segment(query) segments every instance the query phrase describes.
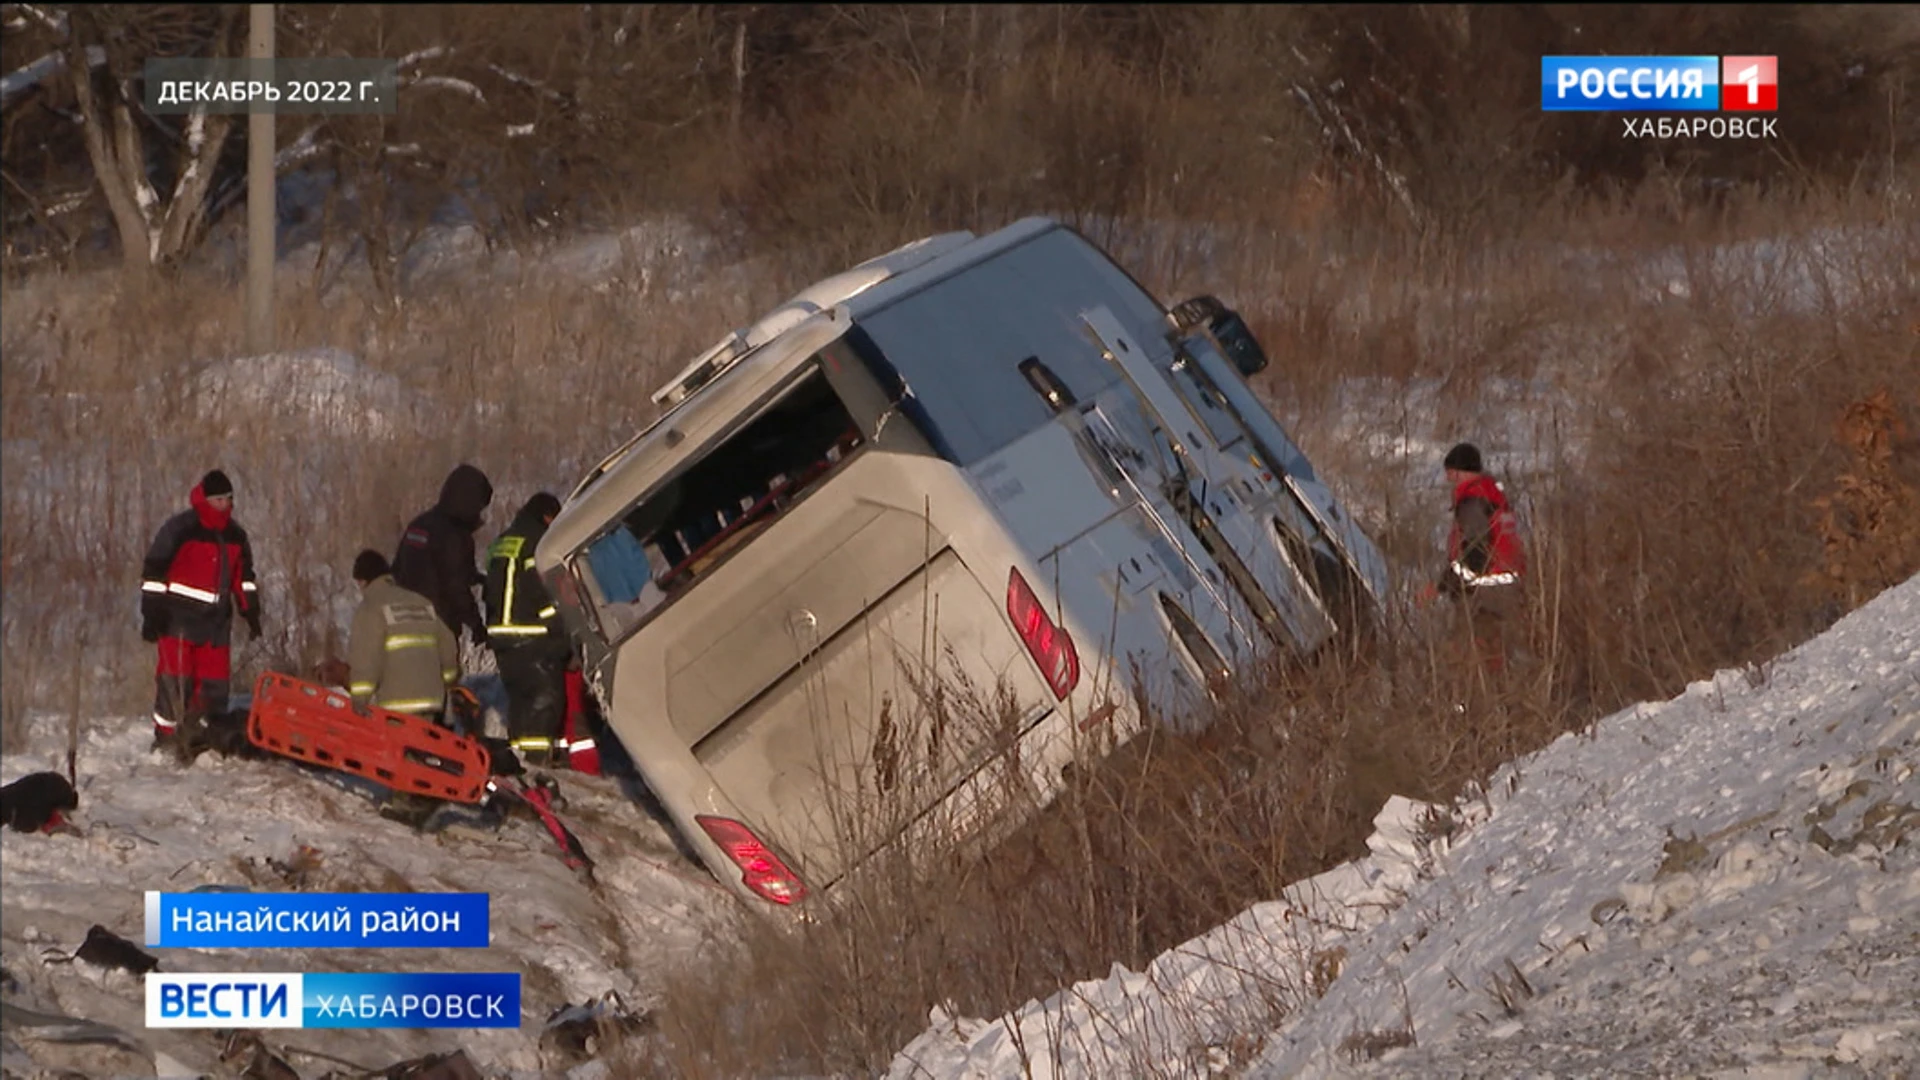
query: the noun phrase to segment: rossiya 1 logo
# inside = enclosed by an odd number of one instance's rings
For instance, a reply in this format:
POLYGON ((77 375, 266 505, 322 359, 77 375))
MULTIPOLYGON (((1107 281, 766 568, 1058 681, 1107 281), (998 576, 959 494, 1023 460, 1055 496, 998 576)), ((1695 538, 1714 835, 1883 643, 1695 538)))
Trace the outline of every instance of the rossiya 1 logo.
POLYGON ((1778 105, 1778 65, 1776 56, 1727 56, 1722 58, 1721 111, 1776 112, 1778 105))
MULTIPOLYGON (((1774 113, 1778 111, 1778 58, 1774 56, 1542 56, 1542 110, 1635 113, 1774 113)), ((1623 117, 1627 137, 1701 137, 1747 139, 1776 137, 1775 116, 1693 116, 1623 117)))

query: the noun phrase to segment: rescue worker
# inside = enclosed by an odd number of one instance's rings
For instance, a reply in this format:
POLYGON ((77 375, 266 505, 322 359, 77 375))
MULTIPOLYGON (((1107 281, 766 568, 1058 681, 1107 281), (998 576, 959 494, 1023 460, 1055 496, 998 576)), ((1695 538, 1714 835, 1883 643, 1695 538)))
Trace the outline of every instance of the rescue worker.
POLYGON ((370 703, 383 709, 415 715, 444 726, 448 692, 460 675, 458 643, 452 630, 438 618, 429 599, 396 583, 386 558, 376 551, 364 549, 356 558, 351 571, 364 596, 352 619, 348 648, 348 690, 356 705, 364 707, 370 703))
POLYGON ((232 516, 234 488, 225 473, 217 469, 206 473, 189 494, 190 508, 168 519, 154 537, 143 563, 141 590, 142 638, 157 645, 156 699, 153 717, 156 747, 187 746, 199 736, 209 715, 225 713, 229 699, 231 623, 236 612, 243 618, 252 637, 260 636, 262 612, 249 537, 232 516))
POLYGON ((1480 451, 1470 443, 1454 445, 1442 462, 1451 491, 1452 523, 1448 542, 1447 565, 1437 582, 1426 591, 1426 599, 1440 592, 1460 603, 1472 644, 1488 671, 1501 671, 1510 650, 1520 642, 1524 612, 1523 581, 1527 566, 1517 522, 1500 485, 1485 472, 1480 451))
POLYGON ((486 631, 508 699, 508 742, 527 764, 535 766, 557 764, 564 749, 562 725, 566 715, 566 677, 572 650, 553 599, 535 569, 534 552, 560 507, 558 497, 543 491, 530 498, 489 548, 482 595, 487 619, 486 631))
POLYGON ((464 629, 479 646, 489 642, 473 590, 485 580, 476 564, 474 533, 480 528, 494 492, 486 474, 470 464, 460 464, 446 477, 436 505, 414 518, 406 528, 392 562, 392 574, 397 585, 426 597, 442 622, 457 636, 464 629))

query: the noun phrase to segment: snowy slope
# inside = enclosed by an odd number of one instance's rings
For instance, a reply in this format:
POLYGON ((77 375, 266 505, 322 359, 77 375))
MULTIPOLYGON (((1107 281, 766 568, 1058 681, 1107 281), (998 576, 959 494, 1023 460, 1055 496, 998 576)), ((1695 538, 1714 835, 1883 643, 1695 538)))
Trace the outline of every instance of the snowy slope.
MULTIPOLYGON (((142 937, 142 892, 221 886, 267 891, 474 891, 491 893, 492 946, 484 950, 153 950, 165 971, 473 970, 523 972, 524 1027, 516 1031, 288 1031, 281 1043, 377 1068, 411 1057, 463 1047, 488 1070, 552 1070, 572 1064, 541 1056, 535 1041, 552 1011, 614 991, 629 1005, 649 1004, 659 970, 698 947, 709 917, 734 903, 711 879, 679 856, 665 831, 606 780, 559 774, 571 820, 600 866, 592 888, 566 868, 546 834, 534 823, 515 819, 495 834, 457 827, 429 836, 380 818, 372 802, 288 765, 204 756, 187 770, 149 751, 151 723, 133 718, 96 726, 80 748, 80 835, 0 833, 0 956, 21 991, 7 984, 7 1003, 116 1026, 191 1068, 211 1069, 219 1044, 209 1032, 143 1030, 143 986, 129 973, 53 962, 77 948, 94 922, 138 943, 142 937)), ((60 1047, 19 1038, 22 1049, 49 1065, 57 1061, 90 1075, 125 1075, 127 1055, 107 1061, 104 1048, 60 1047)), ((64 766, 64 749, 6 758, 3 779, 64 766)), ((65 747, 65 727, 47 723, 36 734, 34 746, 65 747)), ((303 1075, 318 1076, 334 1065, 295 1054, 288 1059, 303 1075)))
POLYGON ((1421 827, 1413 806, 1388 807, 1371 857, 1330 873, 1161 956, 1142 973, 1120 968, 993 1022, 935 1014, 927 1031, 897 1055, 889 1077, 940 1080, 1025 1076, 1624 1075, 1801 1076, 1837 1063, 1870 1077, 1920 1073, 1920 760, 1920 577, 1913 578, 1769 665, 1696 683, 1674 701, 1630 708, 1499 771, 1485 794, 1445 815, 1450 828, 1421 827))

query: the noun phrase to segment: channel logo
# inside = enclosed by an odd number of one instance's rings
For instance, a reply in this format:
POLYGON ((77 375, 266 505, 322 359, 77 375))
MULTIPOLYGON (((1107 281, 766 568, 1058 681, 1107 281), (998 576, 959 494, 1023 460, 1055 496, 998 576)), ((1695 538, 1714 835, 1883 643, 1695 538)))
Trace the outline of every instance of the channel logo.
POLYGON ((250 1029, 255 1028, 518 1028, 521 1024, 521 975, 516 972, 410 973, 332 972, 324 973, 148 973, 145 977, 147 1027, 152 1028, 250 1029))
POLYGON ((151 973, 146 976, 146 1026, 150 1028, 211 1027, 254 1028, 301 1028, 304 1020, 302 974, 291 973, 213 975, 151 973))
POLYGON ((1778 66, 1776 56, 1728 56, 1722 58, 1721 93, 1721 111, 1775 112, 1778 104, 1778 66))
POLYGON ((1655 56, 1631 57, 1547 56, 1542 58, 1542 107, 1544 111, 1670 112, 1704 112, 1723 111, 1776 112, 1779 92, 1777 56, 1655 56))

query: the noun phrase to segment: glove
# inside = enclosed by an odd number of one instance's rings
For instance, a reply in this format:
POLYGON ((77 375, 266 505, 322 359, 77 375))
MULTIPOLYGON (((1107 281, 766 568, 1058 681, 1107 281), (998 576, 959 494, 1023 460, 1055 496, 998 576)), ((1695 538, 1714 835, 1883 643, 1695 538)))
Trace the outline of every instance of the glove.
POLYGON ((256 610, 246 613, 246 621, 250 639, 257 639, 262 635, 261 614, 256 610))
POLYGON ((470 628, 470 632, 473 642, 478 646, 485 647, 491 649, 489 637, 483 626, 476 625, 470 628))
POLYGON ((448 693, 453 709, 470 718, 484 716, 484 710, 476 694, 468 687, 461 685, 450 686, 448 693))
POLYGON ((150 643, 156 642, 165 635, 168 614, 164 598, 160 594, 143 591, 141 604, 142 632, 143 639, 150 643))
POLYGON ((349 665, 335 657, 330 657, 316 664, 313 674, 313 681, 327 686, 348 687, 351 678, 349 665))

